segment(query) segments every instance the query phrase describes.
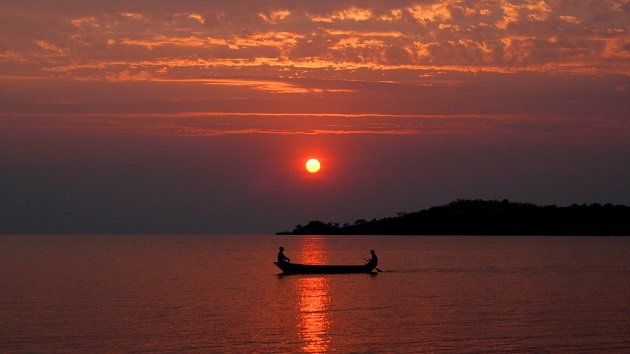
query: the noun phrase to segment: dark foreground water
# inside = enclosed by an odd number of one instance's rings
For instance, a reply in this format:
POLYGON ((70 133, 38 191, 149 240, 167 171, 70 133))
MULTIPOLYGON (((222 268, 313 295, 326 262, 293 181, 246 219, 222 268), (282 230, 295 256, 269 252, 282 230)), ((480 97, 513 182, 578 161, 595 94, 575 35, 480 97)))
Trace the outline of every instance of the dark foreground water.
POLYGON ((398 352, 421 353, 456 352, 615 353, 630 352, 630 237, 411 237, 377 236, 0 236, 0 352, 90 353, 109 352, 398 352), (281 244, 294 262, 361 263, 373 247, 377 252, 383 272, 376 275, 280 276, 272 263, 281 244))

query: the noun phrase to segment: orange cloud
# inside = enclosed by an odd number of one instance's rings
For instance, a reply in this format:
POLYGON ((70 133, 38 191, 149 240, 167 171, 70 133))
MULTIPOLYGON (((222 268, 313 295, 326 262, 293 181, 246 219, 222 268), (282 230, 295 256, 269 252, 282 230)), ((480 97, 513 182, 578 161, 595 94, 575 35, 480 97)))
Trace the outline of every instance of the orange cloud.
POLYGON ((591 14, 590 7, 579 2, 561 4, 537 0, 510 1, 504 0, 474 2, 461 0, 433 1, 369 4, 354 6, 343 2, 323 5, 306 2, 280 8, 267 4, 246 2, 236 6, 214 3, 153 6, 130 11, 128 7, 112 5, 110 10, 90 13, 88 8, 79 15, 56 5, 48 5, 48 11, 58 9, 54 16, 43 16, 16 5, 7 9, 9 21, 0 25, 6 33, 20 33, 20 36, 3 36, 0 54, 0 75, 46 76, 73 80, 110 80, 116 77, 141 80, 164 78, 187 79, 211 76, 250 78, 254 77, 335 78, 358 80, 408 80, 429 72, 493 72, 506 74, 522 72, 560 73, 629 76, 627 19, 619 2, 593 0, 599 12, 591 14), (26 23, 40 22, 46 30, 30 31, 26 23))
POLYGON ((411 15, 414 19, 421 23, 425 23, 446 20, 451 18, 451 14, 449 10, 448 5, 443 3, 434 3, 436 4, 422 5, 415 5, 406 9, 411 15))
POLYGON ((79 29, 94 28, 98 28, 100 27, 100 23, 98 19, 94 16, 85 16, 87 17, 82 17, 71 19, 70 21, 72 25, 79 29))
POLYGON ((234 37, 229 40, 229 45, 231 49, 238 49, 242 47, 275 47, 281 49, 295 45, 301 38, 305 38, 301 34, 289 32, 257 32, 246 36, 242 36, 234 37))
POLYGON ((384 42, 379 40, 373 39, 367 39, 356 37, 349 37, 340 40, 336 44, 331 47, 331 49, 336 50, 340 50, 348 48, 383 48, 384 42))
POLYGON ((245 87, 267 92, 276 93, 292 93, 296 94, 317 93, 323 93, 327 92, 330 93, 353 92, 352 90, 314 87, 303 87, 286 82, 269 80, 254 80, 232 79, 204 79, 202 83, 213 85, 228 86, 245 87))
POLYGON ((399 38, 404 35, 399 31, 356 31, 346 30, 330 29, 326 29, 326 32, 331 35, 339 35, 357 37, 382 37, 399 38))
POLYGON ((142 70, 138 72, 133 72, 126 70, 119 72, 106 74, 104 79, 107 81, 117 82, 122 81, 145 81, 151 79, 151 74, 147 71, 142 70))
POLYGON ((349 8, 336 12, 328 16, 317 16, 311 15, 310 18, 313 22, 320 22, 331 23, 335 21, 342 21, 346 20, 357 21, 366 21, 372 18, 373 14, 372 10, 363 8, 358 8, 353 6, 349 8))
POLYGON ((205 18, 203 15, 196 13, 192 13, 188 15, 188 18, 192 19, 200 23, 201 24, 205 24, 205 18))
POLYGON ((565 22, 575 24, 581 24, 582 22, 583 21, 574 16, 564 15, 562 15, 558 17, 565 22))
POLYGON ((524 19, 536 22, 542 22, 548 20, 553 8, 544 1, 529 0, 522 4, 514 4, 506 0, 501 0, 501 5, 500 5, 504 15, 501 21, 496 23, 496 27, 502 29, 507 29, 508 26, 512 24, 517 23, 524 19))
POLYGON ((290 15, 292 13, 288 10, 285 9, 281 10, 273 10, 266 14, 266 13, 261 12, 258 14, 260 18, 264 21, 268 23, 273 24, 277 23, 277 22, 286 20, 290 15))
POLYGON ((42 40, 41 40, 34 41, 38 47, 42 49, 45 53, 49 54, 58 55, 62 56, 68 53, 68 49, 66 48, 61 48, 49 42, 42 40))
POLYGON ((130 18, 137 21, 145 21, 148 19, 143 15, 138 13, 130 12, 123 12, 119 14, 124 17, 130 18))
POLYGON ((145 39, 138 39, 122 38, 117 41, 107 42, 112 45, 118 44, 143 47, 150 49, 157 47, 169 45, 173 46, 190 47, 225 46, 227 43, 224 39, 220 39, 209 37, 202 38, 194 36, 186 37, 169 37, 162 35, 157 35, 153 37, 145 39))
POLYGON ((378 18, 379 20, 383 21, 394 22, 401 21, 403 18, 403 11, 400 9, 393 9, 381 14, 378 18))

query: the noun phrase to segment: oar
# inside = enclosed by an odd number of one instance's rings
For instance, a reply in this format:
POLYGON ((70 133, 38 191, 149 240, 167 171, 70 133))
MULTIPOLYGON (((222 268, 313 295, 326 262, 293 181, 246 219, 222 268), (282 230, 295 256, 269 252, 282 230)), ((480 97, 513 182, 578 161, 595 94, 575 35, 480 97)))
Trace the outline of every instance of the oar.
MULTIPOLYGON (((383 272, 382 270, 377 267, 374 268, 378 271, 376 272, 383 272)), ((370 263, 370 261, 364 258, 363 258, 366 262, 370 263)))

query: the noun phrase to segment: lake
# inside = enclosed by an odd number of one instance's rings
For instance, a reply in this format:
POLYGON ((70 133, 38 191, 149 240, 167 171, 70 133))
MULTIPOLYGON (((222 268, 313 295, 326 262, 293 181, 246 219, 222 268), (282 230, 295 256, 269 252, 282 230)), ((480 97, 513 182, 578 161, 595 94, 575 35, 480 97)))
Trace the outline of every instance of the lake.
POLYGON ((460 353, 499 353, 630 352, 630 237, 333 236, 209 235, 135 235, 107 236, 77 235, 69 236, 0 236, 0 352, 16 353, 183 352, 247 352, 460 353), (379 257, 379 274, 313 275, 278 276, 279 270, 273 265, 279 246, 285 246, 285 254, 295 263, 325 263, 362 264, 373 248, 379 257))

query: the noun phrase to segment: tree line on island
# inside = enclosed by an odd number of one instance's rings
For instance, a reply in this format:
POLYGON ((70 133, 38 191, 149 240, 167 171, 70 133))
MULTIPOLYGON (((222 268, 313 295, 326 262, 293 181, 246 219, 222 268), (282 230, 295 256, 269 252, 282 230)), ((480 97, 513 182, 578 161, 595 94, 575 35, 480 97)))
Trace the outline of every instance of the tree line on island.
POLYGON ((315 220, 303 225, 298 225, 291 231, 278 232, 277 234, 298 235, 312 234, 345 235, 621 235, 626 236, 630 235, 630 207, 622 205, 602 204, 575 204, 565 207, 561 207, 553 205, 543 206, 528 203, 512 202, 505 199, 501 201, 471 200, 458 200, 442 206, 438 206, 416 212, 406 213, 398 213, 397 216, 369 220, 360 219, 351 224, 347 223, 343 224, 315 220))

